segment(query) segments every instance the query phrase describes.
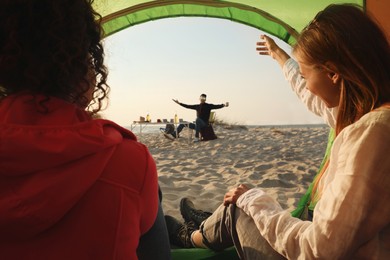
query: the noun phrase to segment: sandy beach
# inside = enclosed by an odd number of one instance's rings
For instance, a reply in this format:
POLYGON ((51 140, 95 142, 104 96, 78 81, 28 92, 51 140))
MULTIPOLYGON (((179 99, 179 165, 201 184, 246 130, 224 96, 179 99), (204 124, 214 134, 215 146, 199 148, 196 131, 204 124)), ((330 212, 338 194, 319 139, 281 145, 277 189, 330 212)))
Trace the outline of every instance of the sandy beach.
POLYGON ((329 127, 322 126, 292 126, 270 127, 251 127, 247 128, 238 126, 223 127, 219 126, 213 127, 219 139, 196 143, 189 142, 189 131, 183 130, 181 137, 173 142, 167 139, 160 133, 149 133, 140 135, 135 132, 141 142, 147 145, 156 162, 159 177, 159 181, 163 194, 163 205, 164 213, 181 219, 179 208, 180 198, 189 197, 198 208, 209 211, 213 211, 221 204, 224 194, 228 189, 241 183, 248 184, 252 187, 261 187, 277 199, 284 208, 292 210, 311 182, 322 160, 326 147, 329 127))

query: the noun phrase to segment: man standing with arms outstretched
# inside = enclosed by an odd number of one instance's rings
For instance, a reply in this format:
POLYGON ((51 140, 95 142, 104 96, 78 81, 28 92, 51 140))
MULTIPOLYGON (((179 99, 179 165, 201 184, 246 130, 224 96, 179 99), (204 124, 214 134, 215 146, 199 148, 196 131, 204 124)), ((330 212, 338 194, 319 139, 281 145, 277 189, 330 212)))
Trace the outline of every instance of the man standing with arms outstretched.
MULTIPOLYGON (((176 99, 177 100, 173 99, 173 101, 183 107, 190 109, 196 110, 197 112, 197 117, 195 123, 196 124, 189 124, 189 128, 194 129, 195 129, 195 137, 194 142, 198 142, 199 140, 199 133, 202 128, 208 126, 209 122, 210 113, 212 109, 218 109, 229 106, 229 101, 224 104, 218 104, 218 105, 206 103, 206 98, 207 98, 206 94, 201 94, 200 97, 200 104, 190 105, 185 104, 180 102, 176 99)), ((180 124, 177 130, 177 134, 179 134, 185 126, 184 124, 180 124)))

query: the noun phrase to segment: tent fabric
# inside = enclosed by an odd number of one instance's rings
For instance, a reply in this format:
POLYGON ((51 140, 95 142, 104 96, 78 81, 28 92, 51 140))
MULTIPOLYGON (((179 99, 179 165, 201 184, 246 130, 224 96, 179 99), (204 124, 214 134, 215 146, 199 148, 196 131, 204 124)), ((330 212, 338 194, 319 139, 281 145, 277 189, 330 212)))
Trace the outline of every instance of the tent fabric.
POLYGON ((289 44, 293 44, 296 40, 298 34, 311 20, 319 10, 321 10, 331 3, 352 3, 363 7, 365 2, 364 0, 296 0, 280 0, 276 1, 262 0, 234 0, 230 1, 214 0, 156 0, 152 1, 132 0, 95 0, 93 5, 96 11, 102 15, 102 19, 105 37, 125 29, 131 26, 158 19, 187 16, 196 17, 209 17, 225 19, 244 24, 261 30, 277 37, 289 44))
MULTIPOLYGON (((291 212, 291 215, 295 217, 300 218, 305 209, 305 208, 308 203, 310 199, 314 183, 314 179, 313 177, 313 181, 306 192, 303 196, 298 203, 296 209, 291 212)), ((316 175, 321 172, 321 171, 324 166, 330 155, 330 151, 334 141, 335 137, 335 130, 331 128, 328 135, 328 141, 325 154, 318 170, 316 175)))
POLYGON ((233 246, 221 251, 217 252, 210 250, 212 249, 192 248, 185 248, 174 249, 171 251, 172 255, 172 260, 239 260, 239 259, 238 255, 234 246, 233 246))

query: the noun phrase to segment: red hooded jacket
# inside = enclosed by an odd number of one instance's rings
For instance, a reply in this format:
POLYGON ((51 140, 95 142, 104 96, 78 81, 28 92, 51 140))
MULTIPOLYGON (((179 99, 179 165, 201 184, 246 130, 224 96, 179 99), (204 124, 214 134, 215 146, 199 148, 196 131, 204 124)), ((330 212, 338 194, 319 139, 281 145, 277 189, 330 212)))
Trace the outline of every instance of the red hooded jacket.
POLYGON ((136 250, 140 236, 150 229, 156 217, 158 205, 158 190, 156 166, 147 148, 137 141, 133 133, 109 121, 98 119, 92 120, 88 114, 74 105, 53 97, 46 101, 43 97, 33 99, 32 95, 13 95, 3 99, 0 103, 0 259, 136 259, 136 250))

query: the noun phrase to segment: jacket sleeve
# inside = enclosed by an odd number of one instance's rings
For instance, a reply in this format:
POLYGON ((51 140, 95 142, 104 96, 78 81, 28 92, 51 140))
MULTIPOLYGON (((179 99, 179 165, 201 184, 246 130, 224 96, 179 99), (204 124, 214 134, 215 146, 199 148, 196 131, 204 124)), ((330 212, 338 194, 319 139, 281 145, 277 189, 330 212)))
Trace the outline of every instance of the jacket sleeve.
POLYGON ((199 105, 188 105, 183 103, 179 103, 179 105, 188 109, 191 109, 196 110, 198 106, 199 105))
POLYGON ((287 81, 289 82, 292 89, 296 94, 301 101, 305 104, 308 109, 316 115, 322 117, 324 120, 330 127, 335 128, 336 124, 337 114, 337 108, 327 108, 324 102, 318 97, 310 92, 306 87, 306 81, 300 76, 299 67, 296 61, 291 58, 286 61, 283 67, 283 72, 287 81))
POLYGON ((388 224, 390 213, 390 208, 389 204, 390 196, 388 189, 390 185, 390 176, 388 172, 390 168, 390 162, 386 158, 390 153, 388 127, 384 128, 364 125, 358 128, 353 127, 347 131, 342 131, 335 141, 328 170, 319 184, 323 186, 323 193, 321 199, 315 207, 313 223, 292 217, 288 211, 283 211, 278 203, 262 191, 257 189, 250 190, 242 195, 237 202, 237 206, 245 211, 248 215, 252 217, 259 231, 275 250, 289 259, 355 259, 357 252, 362 253, 365 249, 370 255, 361 258, 376 258, 371 255, 377 249, 380 233, 388 224))
POLYGON ((225 107, 225 105, 223 104, 210 104, 210 108, 213 109, 219 109, 225 107))

